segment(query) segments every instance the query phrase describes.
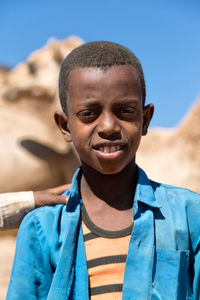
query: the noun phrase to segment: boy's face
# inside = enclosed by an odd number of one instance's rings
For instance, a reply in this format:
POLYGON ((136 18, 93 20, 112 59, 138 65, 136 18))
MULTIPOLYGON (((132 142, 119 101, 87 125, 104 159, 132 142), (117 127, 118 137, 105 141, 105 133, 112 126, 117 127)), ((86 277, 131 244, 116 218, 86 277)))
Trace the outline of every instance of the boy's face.
POLYGON ((107 175, 116 174, 123 170, 128 164, 135 161, 135 155, 140 142, 141 136, 146 134, 149 123, 153 114, 153 105, 149 105, 143 108, 141 88, 137 73, 132 66, 114 66, 109 68, 105 71, 98 68, 77 68, 71 72, 69 80, 69 90, 67 106, 68 112, 67 116, 62 113, 56 113, 56 120, 65 138, 68 142, 73 141, 83 166, 87 165, 99 172, 107 175))

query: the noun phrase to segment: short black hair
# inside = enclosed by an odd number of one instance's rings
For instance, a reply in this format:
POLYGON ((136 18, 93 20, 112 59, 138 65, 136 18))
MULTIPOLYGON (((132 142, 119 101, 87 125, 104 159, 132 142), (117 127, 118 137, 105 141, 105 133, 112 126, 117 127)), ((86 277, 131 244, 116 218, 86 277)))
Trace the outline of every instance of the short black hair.
POLYGON ((144 76, 143 72, 142 67, 138 59, 130 50, 123 46, 119 44, 107 41, 96 41, 92 42, 86 43, 76 48, 63 60, 60 71, 59 80, 59 95, 62 108, 65 113, 67 113, 67 101, 69 85, 69 78, 70 72, 76 68, 80 68, 95 67, 105 70, 112 66, 129 65, 133 66, 138 76, 141 85, 143 105, 144 105, 146 96, 146 89, 144 76))

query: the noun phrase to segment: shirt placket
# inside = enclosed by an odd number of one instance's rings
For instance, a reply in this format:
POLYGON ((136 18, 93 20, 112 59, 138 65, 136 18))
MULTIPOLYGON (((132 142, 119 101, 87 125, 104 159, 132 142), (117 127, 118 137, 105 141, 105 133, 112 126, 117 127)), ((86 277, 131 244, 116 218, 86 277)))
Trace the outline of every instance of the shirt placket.
POLYGON ((126 263, 124 277, 123 289, 122 300, 134 299, 135 300, 146 300, 151 299, 152 281, 152 274, 154 258, 154 253, 155 249, 154 244, 154 217, 152 209, 148 207, 144 210, 144 204, 140 204, 143 208, 141 211, 139 205, 138 210, 135 215, 133 231, 132 231, 126 263))

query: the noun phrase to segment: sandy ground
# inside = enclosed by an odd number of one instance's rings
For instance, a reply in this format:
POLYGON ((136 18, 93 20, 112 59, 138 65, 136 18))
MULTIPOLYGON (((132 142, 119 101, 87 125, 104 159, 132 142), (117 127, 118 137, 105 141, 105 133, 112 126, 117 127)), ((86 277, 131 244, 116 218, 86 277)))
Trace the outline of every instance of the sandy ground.
POLYGON ((0 300, 5 300, 6 295, 9 281, 10 275, 11 270, 14 256, 16 240, 16 231, 7 231, 5 232, 0 232, 0 300))

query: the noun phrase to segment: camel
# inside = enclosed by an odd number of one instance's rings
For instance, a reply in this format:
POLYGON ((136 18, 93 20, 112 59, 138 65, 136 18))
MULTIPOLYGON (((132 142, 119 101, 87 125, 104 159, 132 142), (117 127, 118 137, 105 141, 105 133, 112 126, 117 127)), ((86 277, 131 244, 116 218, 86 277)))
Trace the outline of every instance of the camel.
POLYGON ((1 88, 0 95, 0 117, 1 121, 0 128, 1 139, 0 154, 1 165, 0 178, 0 192, 9 192, 23 190, 37 190, 55 186, 63 183, 70 182, 75 169, 79 166, 79 161, 73 146, 65 143, 54 121, 54 111, 60 108, 57 89, 58 76, 60 65, 64 57, 75 47, 82 43, 80 39, 76 38, 71 38, 61 42, 50 40, 44 48, 33 53, 28 59, 11 70, 1 69, 0 84, 1 88))
POLYGON ((190 189, 200 193, 200 149, 200 100, 199 98, 186 116, 176 128, 169 129, 159 128, 151 130, 147 136, 143 138, 140 147, 137 157, 138 164, 145 170, 146 170, 150 178, 160 182, 174 185, 190 189))

